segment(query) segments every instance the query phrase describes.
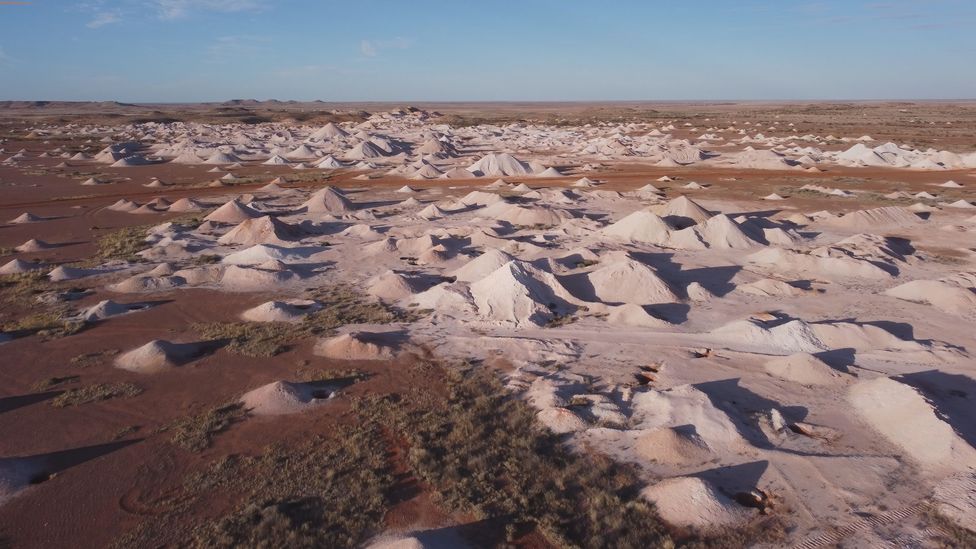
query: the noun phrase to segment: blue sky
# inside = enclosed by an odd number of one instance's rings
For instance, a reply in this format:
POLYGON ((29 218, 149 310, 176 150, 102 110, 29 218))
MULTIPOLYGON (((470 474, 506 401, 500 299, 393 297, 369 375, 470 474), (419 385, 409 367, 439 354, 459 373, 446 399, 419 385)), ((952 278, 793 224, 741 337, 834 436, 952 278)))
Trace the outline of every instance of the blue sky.
POLYGON ((90 0, 81 2, 36 0, 25 5, 0 5, 0 99, 160 101, 218 101, 237 98, 355 101, 487 100, 897 99, 976 98, 976 0, 677 1, 469 0, 90 0))

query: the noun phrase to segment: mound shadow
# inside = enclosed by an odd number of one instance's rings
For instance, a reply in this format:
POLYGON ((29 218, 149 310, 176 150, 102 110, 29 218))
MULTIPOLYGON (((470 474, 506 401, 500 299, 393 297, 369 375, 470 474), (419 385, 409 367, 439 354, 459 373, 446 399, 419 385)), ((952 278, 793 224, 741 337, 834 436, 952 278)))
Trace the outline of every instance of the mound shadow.
POLYGON ((938 416, 952 427, 955 432, 971 446, 976 447, 976 380, 965 375, 947 373, 935 370, 900 375, 896 379, 917 389, 922 393, 934 408, 938 416))
POLYGON ((12 411, 13 410, 48 400, 56 397, 63 393, 63 391, 48 391, 45 392, 20 395, 0 398, 0 414, 12 411))
POLYGON ((752 445, 764 449, 780 449, 765 435, 759 424, 760 415, 774 409, 778 410, 787 422, 792 423, 805 419, 808 414, 808 408, 801 406, 786 406, 776 401, 767 398, 739 385, 740 377, 722 380, 700 383, 692 386, 704 393, 715 407, 725 412, 736 427, 740 435, 752 445))

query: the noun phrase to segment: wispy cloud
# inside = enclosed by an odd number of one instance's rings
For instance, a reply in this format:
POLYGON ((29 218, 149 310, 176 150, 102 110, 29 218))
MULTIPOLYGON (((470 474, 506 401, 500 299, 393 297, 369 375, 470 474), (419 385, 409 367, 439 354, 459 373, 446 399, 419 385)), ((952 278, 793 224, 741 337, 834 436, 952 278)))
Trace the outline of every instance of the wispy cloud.
POLYGON ((207 61, 214 63, 220 63, 238 60, 242 57, 252 57, 256 54, 265 50, 266 46, 270 41, 270 37, 262 36, 242 35, 220 36, 207 48, 207 61))
POLYGON ((0 48, 0 67, 5 66, 11 64, 13 60, 5 51, 1 45, 0 48))
POLYGON ((373 57, 378 54, 378 50, 372 42, 368 40, 362 40, 360 44, 360 49, 362 54, 369 57, 373 57))
POLYGON ((382 50, 395 49, 403 50, 410 48, 413 44, 413 39, 400 37, 398 37, 388 40, 375 40, 363 39, 360 43, 360 50, 363 56, 374 57, 380 54, 382 50))
POLYGON ((89 28, 96 29, 111 24, 117 23, 122 21, 121 14, 117 11, 102 11, 96 13, 92 19, 85 25, 89 28))
POLYGON ((210 11, 227 13, 249 11, 259 11, 267 8, 274 2, 271 0, 150 0, 155 7, 160 18, 169 20, 180 19, 186 17, 195 11, 210 11))

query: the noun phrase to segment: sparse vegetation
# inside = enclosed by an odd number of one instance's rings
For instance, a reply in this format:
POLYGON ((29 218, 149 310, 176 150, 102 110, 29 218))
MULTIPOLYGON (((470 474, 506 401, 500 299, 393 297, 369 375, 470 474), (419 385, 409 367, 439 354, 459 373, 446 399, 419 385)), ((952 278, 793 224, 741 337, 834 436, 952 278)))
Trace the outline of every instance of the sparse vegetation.
POLYGON ((934 543, 933 547, 944 549, 967 547, 976 547, 976 532, 958 525, 955 521, 941 513, 937 507, 929 504, 920 515, 931 533, 937 534, 934 540, 930 540, 934 543))
POLYGON ((170 440, 176 445, 193 452, 199 452, 208 448, 211 444, 214 436, 226 430, 233 424, 243 419, 246 415, 246 411, 241 403, 236 402, 213 408, 205 412, 183 418, 162 429, 172 433, 170 440))
POLYGON ((32 304, 37 295, 49 291, 54 287, 45 274, 39 271, 31 271, 24 273, 5 275, 0 276, 0 290, 2 290, 3 301, 9 303, 13 303, 22 305, 27 304, 32 304))
POLYGON ((220 262, 221 256, 214 254, 202 254, 194 256, 194 257, 190 263, 195 266, 199 266, 213 264, 220 262))
POLYGON ((244 500, 249 502, 224 518, 206 523, 192 531, 192 545, 198 547, 356 547, 378 528, 389 504, 388 495, 393 483, 385 457, 385 448, 376 426, 342 427, 336 438, 311 440, 295 450, 273 445, 258 457, 225 460, 216 464, 207 474, 218 488, 228 484, 239 489, 245 481, 249 487, 244 500))
POLYGON ((316 436, 294 448, 277 444, 267 447, 257 456, 231 456, 217 460, 206 470, 188 477, 184 482, 177 506, 164 515, 147 520, 135 530, 116 542, 115 547, 128 547, 159 543, 164 536, 185 547, 355 547, 378 530, 389 504, 388 496, 394 483, 386 461, 383 441, 375 425, 342 425, 328 438, 316 436), (232 507, 226 515, 200 523, 185 520, 181 514, 193 503, 216 490, 237 495, 241 503, 232 507))
POLYGON ((80 332, 85 326, 84 322, 65 318, 63 311, 56 310, 31 313, 12 322, 8 322, 3 325, 2 331, 17 333, 35 334, 45 339, 54 339, 71 335, 80 332))
POLYGON ((311 297, 322 303, 324 308, 306 315, 299 323, 269 322, 198 323, 191 326, 192 330, 206 340, 228 340, 227 349, 244 356, 257 357, 271 357, 286 351, 289 345, 307 338, 330 334, 343 325, 367 323, 380 324, 411 321, 419 317, 420 313, 408 312, 377 302, 368 301, 364 296, 344 285, 317 289, 311 297))
POLYGON ((93 259, 99 262, 109 260, 142 261, 137 254, 150 246, 146 241, 148 226, 138 226, 121 228, 100 237, 97 242, 98 251, 97 256, 93 259))
POLYGON ((31 385, 31 390, 37 392, 41 392, 64 385, 78 382, 80 380, 80 376, 74 375, 69 375, 67 376, 59 376, 47 378, 38 381, 31 385))
POLYGON ((348 380, 359 381, 367 378, 369 374, 360 370, 352 369, 345 369, 329 370, 304 366, 297 369, 295 373, 295 377, 296 381, 307 382, 325 382, 339 380, 348 380))
POLYGON ((140 388, 130 383, 104 383, 69 389, 51 401, 52 406, 60 408, 85 404, 93 402, 98 402, 116 398, 137 396, 144 391, 140 388))
POLYGON ((230 351, 244 356, 255 357, 270 357, 279 354, 287 349, 287 344, 297 339, 300 335, 301 329, 292 324, 279 322, 235 322, 231 323, 214 322, 210 323, 198 323, 191 326, 192 330, 205 340, 225 340, 229 341, 225 348, 230 351))
POLYGON ((379 423, 393 426, 409 441, 409 462, 415 475, 436 490, 445 508, 468 511, 478 518, 500 521, 511 539, 535 529, 556 546, 599 547, 643 547, 666 546, 671 542, 652 505, 638 497, 640 483, 634 471, 605 457, 573 454, 563 447, 556 436, 540 427, 530 406, 506 392, 495 375, 483 368, 446 369, 449 396, 441 401, 426 393, 414 393, 402 400, 363 401, 359 411, 374 415, 379 423))
POLYGON ((103 351, 79 354, 70 359, 70 364, 82 368, 86 368, 104 363, 104 362, 117 355, 120 351, 117 349, 108 349, 103 351))

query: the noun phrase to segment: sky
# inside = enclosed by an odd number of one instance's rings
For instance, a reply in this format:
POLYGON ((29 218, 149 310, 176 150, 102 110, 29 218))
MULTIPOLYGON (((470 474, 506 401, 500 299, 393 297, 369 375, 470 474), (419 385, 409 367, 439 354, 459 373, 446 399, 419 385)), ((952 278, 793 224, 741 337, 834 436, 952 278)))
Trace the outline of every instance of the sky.
POLYGON ((452 0, 98 0, 76 1, 37 0, 29 2, 0 2, 0 100, 113 100, 129 102, 179 102, 220 101, 237 98, 343 101, 589 101, 616 100, 976 99, 976 0, 834 0, 812 1, 768 0, 452 0))

